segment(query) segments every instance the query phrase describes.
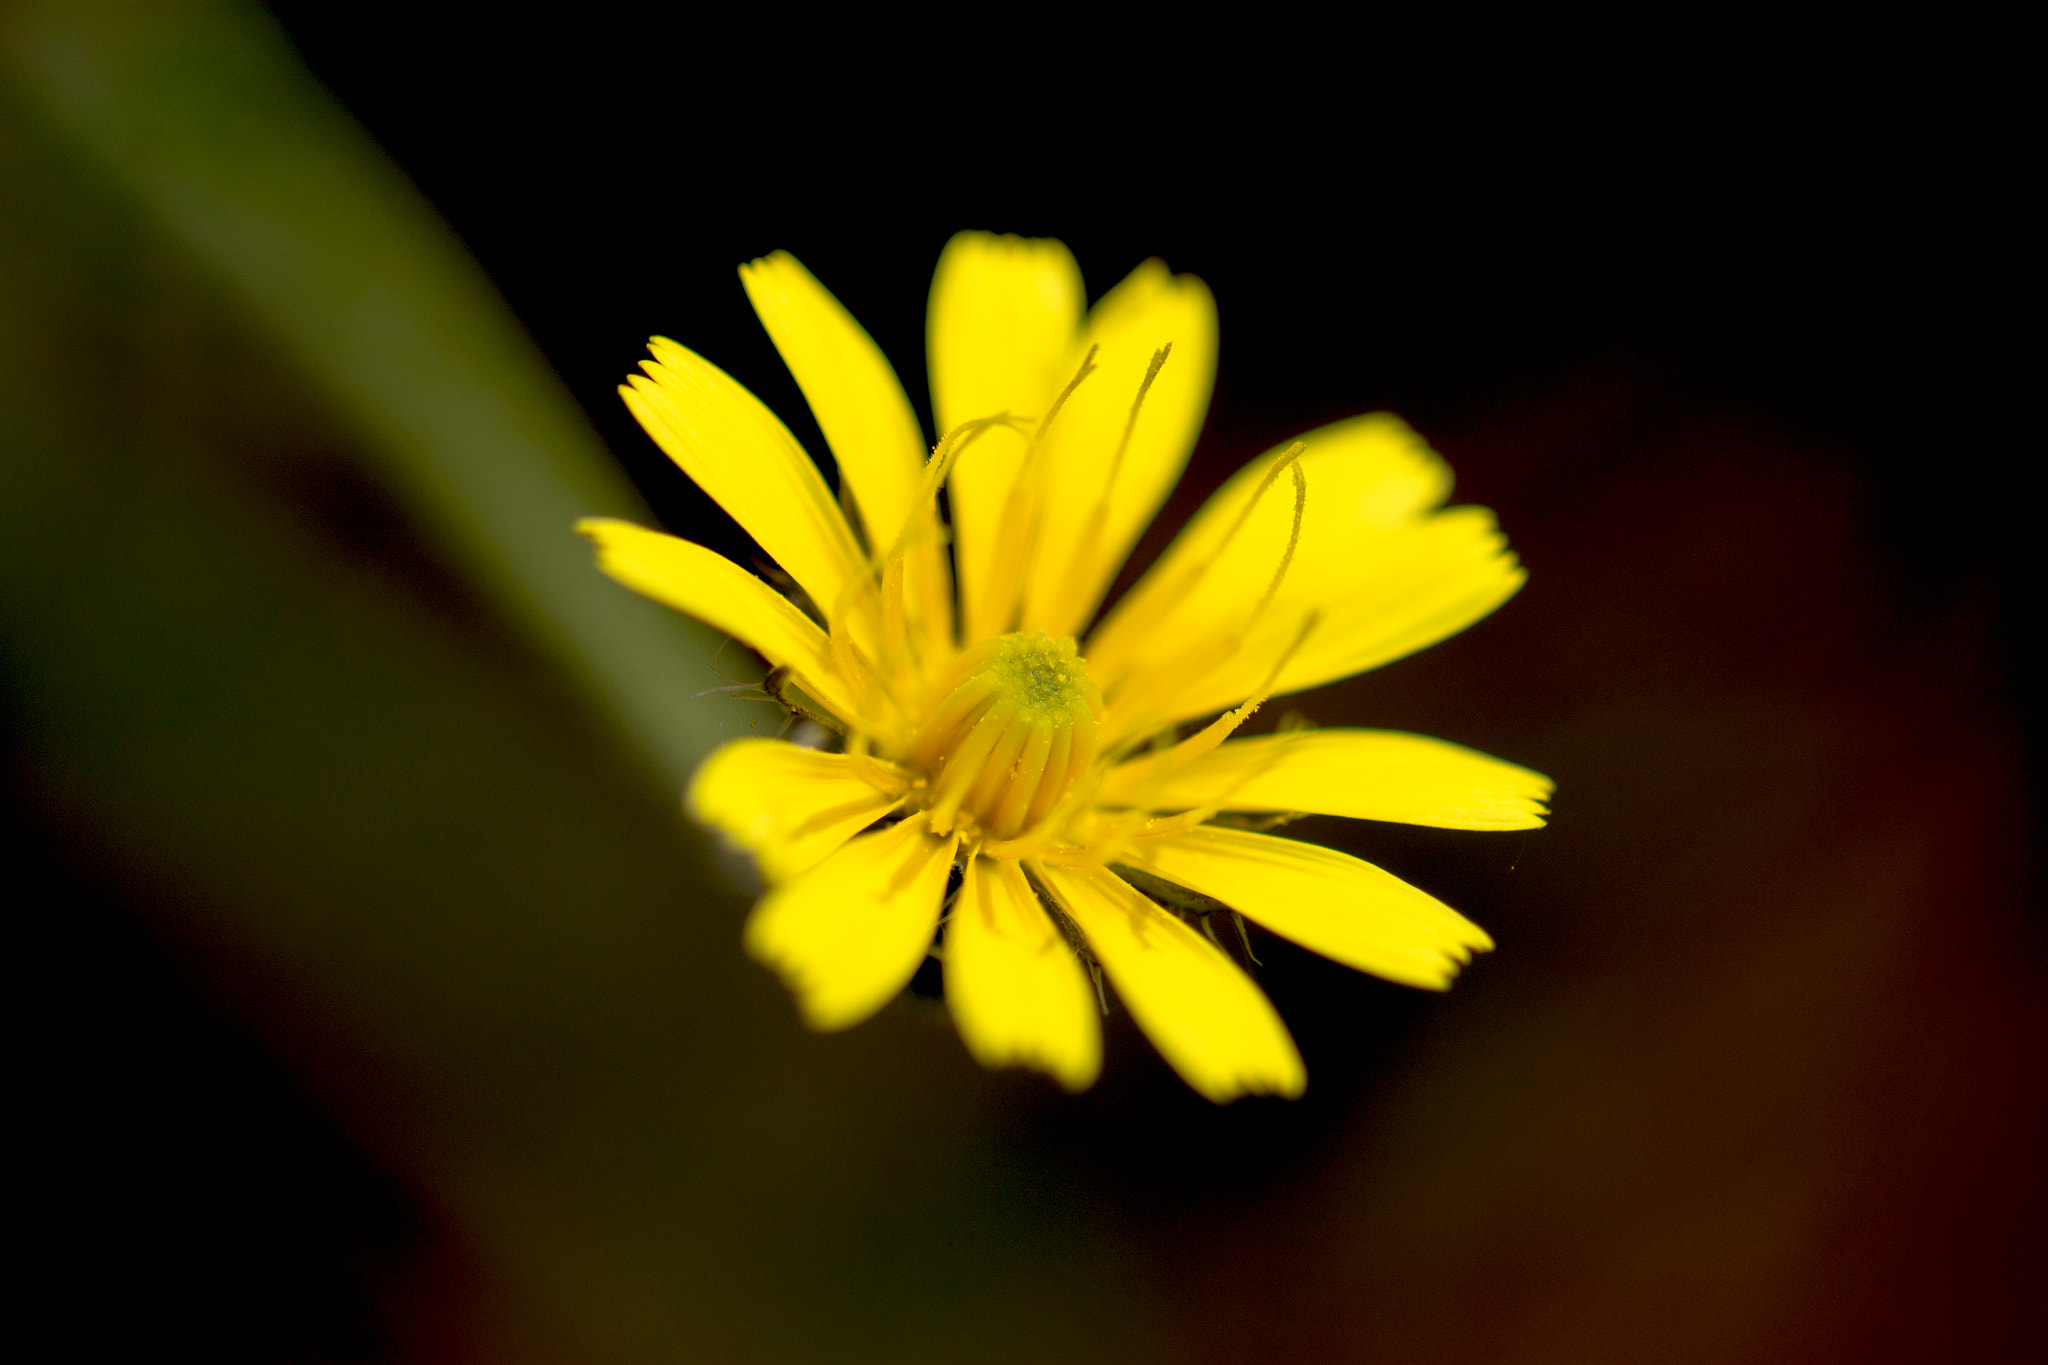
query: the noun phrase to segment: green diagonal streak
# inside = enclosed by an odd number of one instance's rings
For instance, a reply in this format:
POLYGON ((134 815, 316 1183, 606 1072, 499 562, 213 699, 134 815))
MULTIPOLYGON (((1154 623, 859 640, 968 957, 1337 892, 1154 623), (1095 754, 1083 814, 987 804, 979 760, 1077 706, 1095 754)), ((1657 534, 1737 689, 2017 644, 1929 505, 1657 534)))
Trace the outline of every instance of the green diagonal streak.
POLYGON ((210 267, 342 417, 420 522, 499 607, 563 662, 666 782, 677 786, 718 738, 700 709, 679 704, 703 685, 710 633, 624 592, 597 574, 571 522, 593 512, 650 521, 644 506, 475 262, 399 171, 313 81, 267 14, 242 6, 20 8, 0 21, 0 59, 37 112, 210 267))

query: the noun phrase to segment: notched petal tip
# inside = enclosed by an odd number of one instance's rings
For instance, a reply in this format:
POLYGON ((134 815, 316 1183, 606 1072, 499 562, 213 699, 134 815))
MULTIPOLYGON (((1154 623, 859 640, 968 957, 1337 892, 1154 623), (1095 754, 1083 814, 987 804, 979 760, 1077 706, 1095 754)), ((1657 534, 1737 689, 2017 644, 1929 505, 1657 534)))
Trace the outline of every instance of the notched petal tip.
POLYGON ((1306 1066, 1278 1014, 1259 987, 1212 943, 1106 869, 1067 869, 1047 864, 1035 870, 1077 924, 1136 1022, 1186 1084, 1219 1105, 1247 1093, 1299 1097, 1306 1085, 1306 1066))
POLYGON ((902 990, 925 957, 936 928, 956 840, 937 840, 925 832, 921 822, 907 821, 854 839, 808 872, 763 898, 747 921, 743 937, 748 953, 778 973, 796 997, 804 1023, 816 1031, 839 1031, 864 1021, 902 990))
POLYGON ((1426 893, 1364 861, 1323 846, 1247 831, 1205 825, 1170 837, 1136 843, 1126 855, 1133 867, 1221 902, 1273 932, 1337 962, 1398 983, 1433 990, 1444 990, 1472 952, 1491 949, 1493 940, 1476 925, 1426 893))
POLYGON ((1142 754, 1111 771, 1100 789, 1101 802, 1165 810, 1205 808, 1247 812, 1295 812, 1479 831, 1504 831, 1541 827, 1554 786, 1544 775, 1456 744, 1400 732, 1334 728, 1234 739, 1191 761, 1176 763, 1170 754, 1142 754))
POLYGON ((1024 1066, 1048 1073, 1071 1093, 1087 1089, 1100 1073, 1101 1031, 1096 999, 1081 963, 1042 907, 1016 862, 975 859, 965 868, 960 892, 946 926, 945 980, 947 1005, 971 1054, 986 1068, 1024 1066))
POLYGON ((663 337, 649 342, 651 355, 619 390, 629 410, 655 444, 747 531, 818 603, 837 603, 842 586, 860 574, 863 558, 842 512, 811 460, 778 417, 740 383, 701 356, 663 337))

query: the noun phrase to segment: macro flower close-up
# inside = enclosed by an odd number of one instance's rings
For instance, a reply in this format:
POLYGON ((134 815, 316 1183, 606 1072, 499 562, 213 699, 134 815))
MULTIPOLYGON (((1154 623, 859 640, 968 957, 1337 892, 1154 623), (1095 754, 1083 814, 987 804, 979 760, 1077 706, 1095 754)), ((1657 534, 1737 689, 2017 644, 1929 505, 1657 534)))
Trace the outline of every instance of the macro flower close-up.
POLYGON ((1292 818, 1313 814, 1475 831, 1541 826, 1552 784, 1538 773, 1442 740, 1385 730, 1247 725, 1267 702, 1381 666, 1458 633, 1511 598, 1525 577, 1487 509, 1443 506, 1452 486, 1447 465, 1398 417, 1373 413, 1314 429, 1244 465, 1120 597, 1104 598, 1186 465, 1206 412, 1217 360, 1216 308, 1204 284, 1149 260, 1088 309, 1074 258, 1060 242, 960 232, 943 251, 929 297, 928 346, 937 442, 930 445, 888 359, 837 299, 792 256, 779 252, 741 268, 747 295, 810 406, 840 471, 839 497, 776 415, 712 362, 663 337, 621 394, 648 435, 772 558, 785 592, 710 549, 615 518, 579 522, 607 574, 755 649, 771 668, 761 688, 824 743, 744 738, 715 751, 690 782, 688 809, 755 857, 767 889, 744 930, 747 950, 781 974, 814 1029, 857 1025, 902 991, 929 954, 941 957, 946 1004, 968 1049, 986 1066, 1029 1065, 1080 1091, 1099 1075, 1105 982, 1179 1076, 1209 1100, 1303 1092, 1306 1069, 1285 1025, 1248 970, 1256 961, 1246 921, 1347 966, 1407 985, 1442 990, 1490 937, 1433 895, 1358 857, 1272 832, 1292 818))
MULTIPOLYGON (((2048 1360, 2048 936, 2032 501, 1998 457, 2033 440, 2026 355, 1999 325, 2034 268, 2019 160, 2025 82, 1985 74, 1983 23, 1856 52, 1727 38, 1689 81, 1663 46, 1558 72, 1463 25, 1376 62, 1332 22, 1257 13, 1212 33, 1033 61, 1024 99, 900 78, 849 44, 875 22, 722 26, 699 9, 569 7, 477 25, 288 0, 147 5, 24 0, 0 8, 0 742, 17 959, 27 1284, 16 1335, 64 1358, 515 1365, 722 1361, 1497 1365, 2048 1360)), ((971 64, 973 29, 949 24, 935 46, 971 64)))

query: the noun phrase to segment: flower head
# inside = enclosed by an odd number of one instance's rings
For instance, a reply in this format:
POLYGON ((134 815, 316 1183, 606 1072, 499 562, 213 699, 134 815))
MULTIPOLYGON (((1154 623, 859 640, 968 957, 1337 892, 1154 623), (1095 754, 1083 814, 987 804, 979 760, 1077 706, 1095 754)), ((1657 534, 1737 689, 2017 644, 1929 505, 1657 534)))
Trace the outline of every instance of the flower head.
POLYGON ((1262 702, 1380 665, 1460 631, 1512 596, 1524 576, 1484 508, 1443 508, 1450 472, 1410 429, 1386 414, 1337 422, 1257 459, 1219 491, 1132 589, 1097 619, 1110 582, 1184 467, 1205 411, 1217 353, 1214 306, 1203 284, 1148 261, 1086 313, 1077 267, 1061 244, 963 232, 943 252, 930 298, 930 363, 940 440, 930 450, 889 362, 842 306, 793 257, 779 253, 741 268, 750 299, 809 402, 842 472, 844 508, 786 428, 751 394, 703 358, 663 338, 621 393, 645 429, 785 570, 802 604, 705 548, 619 521, 583 521, 603 569, 624 584, 728 632, 766 658, 774 697, 841 736, 836 753, 760 738, 727 744, 692 779, 689 808, 756 855, 769 888, 745 929, 748 950, 783 975, 812 1027, 842 1029, 870 1016, 904 987, 942 934, 945 997, 966 1044, 984 1064, 1037 1066, 1078 1091, 1099 1072, 1102 977, 1188 1084, 1219 1103, 1243 1093, 1300 1094, 1306 1073, 1286 1027, 1211 924, 1225 910, 1345 964, 1400 982, 1440 990, 1488 937, 1437 899, 1354 857, 1253 828, 1299 812, 1482 830, 1540 826, 1551 784, 1538 774, 1435 739, 1337 728, 1235 737, 1262 702))

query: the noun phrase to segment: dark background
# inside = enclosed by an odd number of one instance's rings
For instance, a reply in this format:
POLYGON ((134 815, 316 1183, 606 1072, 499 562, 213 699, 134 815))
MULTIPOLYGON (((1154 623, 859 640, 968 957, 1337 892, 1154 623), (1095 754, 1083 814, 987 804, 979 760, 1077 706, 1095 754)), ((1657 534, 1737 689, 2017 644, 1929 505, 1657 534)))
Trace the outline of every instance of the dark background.
MULTIPOLYGON (((1426 654, 1296 701, 1317 720, 1432 732, 1547 771, 1561 784, 1552 828, 1524 836, 1305 825, 1446 898, 1502 944, 1442 1000, 1363 978, 1264 938, 1264 978, 1310 1063, 1307 1099, 1213 1110, 1184 1091, 1119 1015, 1102 1084, 1079 1100, 1002 1077, 1016 1161, 1070 1191, 1112 1232, 1135 1294, 1175 1326, 1159 1356, 1217 1359, 2020 1359, 2043 1352, 2043 972, 2033 728, 2019 647, 2031 506, 2008 464, 2039 445, 2018 423, 2021 217, 1986 128, 2003 117, 1996 81, 1936 117, 1879 77, 1786 66, 1526 84, 1439 43, 1373 79, 1312 62, 1268 81, 1267 50, 1121 73, 792 63, 751 39, 596 15, 455 32, 315 5, 276 9, 306 62, 461 234, 667 527, 745 559, 746 541, 636 429, 612 391, 658 331, 711 357, 764 397, 816 455, 825 447, 738 288, 734 265, 778 247, 794 251, 875 334, 924 417, 923 296, 938 249, 961 226, 1063 238, 1096 296, 1150 254, 1211 284, 1224 338, 1213 410, 1190 470, 1137 563, 1242 461, 1297 431, 1365 409, 1399 411, 1451 460, 1462 500, 1493 506, 1533 577, 1501 614, 1426 654)), ((105 874, 91 835, 51 817, 17 757, 14 875, 50 888, 27 942, 60 1013, 28 1071, 50 1130, 35 1183, 60 1197, 36 1231, 57 1303, 121 1303, 124 1342, 198 1342, 219 1359, 483 1358, 512 1297, 391 1134, 266 1042, 269 1016, 179 947, 180 910, 137 877, 105 874)), ((375 492, 340 485, 306 495, 320 518, 477 635, 500 631, 375 492)), ((758 970, 714 936, 732 974, 758 970)), ((886 1335, 844 1353, 890 1357, 886 1335)))

